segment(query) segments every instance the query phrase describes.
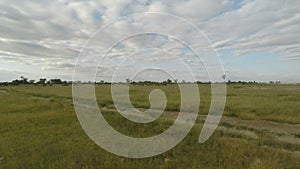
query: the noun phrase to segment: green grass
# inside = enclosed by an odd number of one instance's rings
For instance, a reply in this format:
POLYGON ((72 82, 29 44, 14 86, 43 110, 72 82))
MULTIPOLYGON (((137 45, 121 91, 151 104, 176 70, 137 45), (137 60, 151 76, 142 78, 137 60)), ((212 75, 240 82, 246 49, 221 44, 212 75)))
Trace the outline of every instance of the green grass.
MULTIPOLYGON (((198 138, 202 127, 200 123, 195 126, 184 140, 173 149, 159 156, 143 159, 130 159, 120 157, 110 154, 93 143, 83 131, 78 121, 72 105, 71 86, 12 86, 8 87, 0 87, 0 90, 4 89, 8 92, 0 92, 0 168, 29 168, 33 169, 48 168, 142 168, 198 168, 249 168, 253 169, 260 168, 286 168, 295 169, 300 167, 299 157, 290 152, 299 150, 299 145, 277 142, 265 132, 255 131, 259 135, 259 139, 253 139, 240 135, 218 130, 205 144, 198 144, 198 138), (284 149, 289 151, 281 151, 284 149)), ((242 85, 236 84, 228 86, 228 94, 225 115, 251 120, 268 120, 293 124, 300 124, 300 85, 242 85)), ((106 85, 98 85, 96 91, 99 105, 110 108, 103 113, 108 122, 117 130, 124 134, 136 137, 145 137, 155 135, 162 132, 172 125, 172 121, 161 118, 154 122, 142 125, 127 121, 114 110, 113 102, 110 95, 110 87, 106 85)), ((141 108, 149 108, 148 93, 157 86, 130 86, 130 96, 134 106, 141 108)), ((166 93, 168 100, 167 110, 174 111, 180 109, 180 96, 177 85, 159 86, 166 93)), ((210 89, 209 85, 204 84, 199 86, 201 97, 200 114, 206 114, 210 104, 210 89)), ((222 123, 222 125, 233 128, 231 124, 222 123)), ((296 133, 295 138, 299 137, 296 133)), ((246 129, 241 127, 237 129, 246 129)))
MULTIPOLYGON (((265 120, 295 124, 300 124, 300 85, 268 85, 254 84, 250 85, 232 84, 227 86, 228 93, 227 97, 227 101, 224 114, 230 116, 253 120, 265 120)), ((159 86, 133 86, 130 87, 130 96, 133 106, 140 108, 149 108, 150 104, 148 100, 148 96, 152 90, 158 88, 165 92, 168 99, 166 110, 169 111, 180 111, 180 92, 177 85, 159 86)), ((211 96, 210 91, 210 85, 206 84, 201 84, 199 87, 201 103, 200 104, 200 114, 207 114, 209 109, 211 96)), ((109 86, 98 86, 96 91, 99 104, 104 105, 111 105, 113 102, 110 96, 110 90, 109 86)))
POLYGON ((236 116, 245 119, 258 119, 289 123, 298 124, 300 123, 300 85, 266 85, 229 85, 228 89, 227 106, 226 104, 225 114, 231 116, 236 116))

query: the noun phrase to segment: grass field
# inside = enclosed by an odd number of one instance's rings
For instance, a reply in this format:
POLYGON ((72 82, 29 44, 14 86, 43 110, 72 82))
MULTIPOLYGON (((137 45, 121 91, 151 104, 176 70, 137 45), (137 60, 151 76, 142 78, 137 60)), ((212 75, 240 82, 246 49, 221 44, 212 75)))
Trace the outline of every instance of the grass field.
MULTIPOLYGON (((48 168, 134 168, 168 168, 172 169, 183 168, 221 168, 280 169, 284 168, 295 169, 300 168, 300 85, 258 84, 229 84, 226 108, 220 125, 212 137, 205 144, 199 144, 198 139, 202 126, 203 121, 208 111, 210 103, 210 85, 200 83, 199 88, 201 100, 199 116, 196 124, 188 135, 181 143, 171 150, 159 156, 142 159, 129 159, 116 156, 107 152, 99 147, 92 141, 88 137, 82 129, 73 108, 71 86, 12 86, 0 87, 0 168, 29 168, 33 169, 48 168)), ((148 95, 154 88, 159 88, 165 91, 168 101, 166 111, 162 117, 152 123, 141 125, 126 120, 116 112, 111 98, 109 85, 97 85, 96 90, 98 103, 107 121, 117 130, 129 136, 144 137, 155 135, 162 132, 171 126, 176 113, 180 108, 180 94, 177 85, 157 86, 150 86, 134 85, 130 86, 130 97, 134 106, 140 109, 149 109, 148 95)))

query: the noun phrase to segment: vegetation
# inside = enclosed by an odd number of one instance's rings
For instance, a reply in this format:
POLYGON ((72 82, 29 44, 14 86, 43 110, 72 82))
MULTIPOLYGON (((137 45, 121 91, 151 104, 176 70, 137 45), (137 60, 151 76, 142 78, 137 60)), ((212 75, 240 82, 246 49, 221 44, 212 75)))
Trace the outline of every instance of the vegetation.
MULTIPOLYGON (((197 123, 187 137, 173 149, 159 156, 142 159, 129 159, 116 156, 105 151, 93 143, 83 131, 77 119, 72 103, 71 86, 58 85, 48 86, 28 84, 23 82, 16 86, 9 84, 5 86, 0 86, 0 168, 123 168, 209 168, 248 168, 252 169, 261 168, 286 168, 295 169, 300 167, 299 158, 300 144, 299 131, 291 132, 290 130, 281 132, 267 130, 259 126, 269 124, 283 125, 292 128, 299 127, 300 121, 300 85, 272 84, 259 84, 255 83, 249 84, 234 83, 228 85, 228 94, 224 117, 218 129, 213 136, 205 144, 198 144, 198 138, 202 127, 203 115, 207 113, 210 103, 210 84, 199 84, 201 102, 199 116, 197 123), (244 122, 254 122, 253 126, 245 126, 238 124, 244 122)), ((156 121, 145 125, 137 124, 127 121, 115 111, 110 93, 110 85, 103 83, 96 84, 96 93, 98 102, 107 121, 117 130, 127 135, 137 137, 145 137, 161 133, 173 124, 174 111, 180 110, 180 95, 178 86, 168 82, 164 85, 147 83, 141 84, 130 83, 130 97, 133 104, 136 108, 145 109, 149 107, 148 95, 153 89, 158 88, 164 91, 168 99, 166 113, 156 121)))
POLYGON ((27 80, 29 79, 23 76, 21 76, 20 79, 16 79, 11 82, 0 82, 0 86, 18 85, 30 85, 28 84, 33 85, 31 84, 38 85, 42 85, 42 86, 58 84, 67 85, 72 84, 72 83, 70 80, 69 82, 61 80, 62 79, 52 79, 48 80, 45 78, 40 78, 40 80, 36 82, 35 80, 27 80))

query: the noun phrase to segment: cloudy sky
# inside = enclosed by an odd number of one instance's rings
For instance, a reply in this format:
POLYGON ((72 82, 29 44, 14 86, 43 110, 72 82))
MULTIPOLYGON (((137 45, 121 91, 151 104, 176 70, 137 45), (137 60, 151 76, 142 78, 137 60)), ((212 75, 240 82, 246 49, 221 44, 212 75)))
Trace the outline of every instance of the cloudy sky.
MULTIPOLYGON (((88 70, 89 64, 98 61, 89 59, 88 54, 101 57, 110 42, 117 42, 123 38, 122 42, 116 45, 98 68, 98 79, 109 80, 108 75, 115 71, 119 64, 124 66, 117 73, 120 79, 125 79, 127 74, 133 77, 139 67, 164 68, 164 71, 173 71, 174 78, 183 79, 187 76, 185 70, 179 68, 179 62, 183 60, 181 67, 187 66, 200 80, 204 79, 203 65, 206 61, 205 57, 203 63, 190 57, 191 51, 169 36, 177 36, 174 30, 180 31, 187 36, 186 40, 200 46, 211 41, 211 45, 219 54, 227 76, 229 80, 263 81, 278 80, 288 83, 300 83, 300 59, 300 0, 294 0, 176 0, 100 0, 96 1, 86 0, 60 0, 46 1, 34 0, 30 1, 12 0, 1 0, 0 8, 0 81, 10 81, 23 75, 31 79, 48 78, 60 78, 71 81, 77 59, 82 49, 88 70), (204 37, 189 41, 188 37, 197 37, 197 32, 190 32, 186 25, 171 17, 167 18, 161 17, 153 17, 154 21, 145 20, 141 21, 137 18, 114 21, 118 18, 136 13, 161 12, 181 17, 194 24, 210 40, 206 42, 204 37), (162 29, 169 32, 169 35, 144 34, 140 36, 135 36, 124 40, 126 34, 149 32, 149 29, 154 30, 162 29), (104 26, 113 22, 112 28, 95 35, 94 33, 104 26), (92 42, 85 44, 92 37, 92 42), (167 29, 161 25, 168 25, 167 29), (130 50, 139 48, 144 50, 130 50), (175 56, 184 57, 182 59, 175 56)), ((207 54, 207 59, 214 54, 207 54)), ((212 61, 207 66, 213 65, 212 61)))

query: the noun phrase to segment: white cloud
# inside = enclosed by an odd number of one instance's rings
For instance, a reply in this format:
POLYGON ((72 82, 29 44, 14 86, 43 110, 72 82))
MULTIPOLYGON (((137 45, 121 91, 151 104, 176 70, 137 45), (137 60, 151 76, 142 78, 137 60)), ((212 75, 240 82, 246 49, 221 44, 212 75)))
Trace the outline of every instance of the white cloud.
MULTIPOLYGON (((258 0, 168 0, 164 1, 152 0, 120 0, 116 1, 106 0, 97 1, 85 0, 80 0, 72 1, 68 0, 46 1, 16 1, 2 0, 0 4, 0 61, 8 64, 12 62, 22 64, 34 65, 40 67, 41 71, 48 73, 54 70, 62 70, 71 72, 71 68, 75 61, 84 42, 99 28, 119 17, 138 12, 165 12, 184 17, 196 24, 202 30, 206 33, 213 42, 218 51, 227 50, 231 50, 237 55, 241 55, 258 52, 280 53, 282 56, 281 60, 291 60, 295 61, 300 60, 300 32, 300 15, 299 0, 287 0, 283 1, 277 0, 272 1, 258 0)), ((114 25, 114 29, 102 37, 104 39, 108 41, 114 40, 114 37, 125 32, 140 32, 150 27, 154 29, 165 24, 170 25, 164 29, 173 32, 180 30, 184 30, 183 25, 177 22, 170 22, 164 19, 158 17, 156 22, 162 25, 154 25, 150 23, 138 22, 120 22, 114 25)), ((133 42, 128 41, 127 45, 133 48, 141 48, 151 40, 146 38, 133 42)), ((161 46, 169 48, 173 48, 177 46, 168 45, 156 39, 152 39, 153 42, 161 42, 161 46)), ((120 56, 127 54, 125 51, 115 51, 114 56, 120 56)), ((94 46, 93 51, 103 53, 104 51, 94 46)), ((186 31, 187 37, 194 33, 187 30, 186 31)))
POLYGON ((210 20, 203 26, 215 43, 220 49, 232 49, 236 50, 236 53, 240 55, 258 51, 275 51, 279 48, 284 52, 293 52, 289 50, 289 45, 300 44, 300 33, 299 35, 300 25, 299 18, 300 10, 297 6, 297 1, 269 1, 255 0, 246 4, 239 9, 227 12, 210 20))
POLYGON ((226 11, 232 7, 234 3, 232 1, 228 0, 190 0, 188 1, 182 1, 175 6, 176 10, 177 13, 188 18, 197 18, 197 20, 206 20, 216 16, 226 11))

